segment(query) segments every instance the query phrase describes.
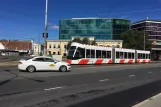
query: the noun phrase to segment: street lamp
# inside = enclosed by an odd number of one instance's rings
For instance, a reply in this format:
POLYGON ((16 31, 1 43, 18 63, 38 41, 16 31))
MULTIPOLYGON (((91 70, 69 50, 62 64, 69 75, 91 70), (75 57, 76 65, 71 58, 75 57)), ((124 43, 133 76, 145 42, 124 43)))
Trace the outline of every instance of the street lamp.
POLYGON ((145 49, 145 31, 146 27, 144 30, 144 51, 145 49))
POLYGON ((46 0, 46 4, 45 17, 45 23, 44 36, 44 56, 46 56, 46 45, 47 33, 47 16, 48 4, 48 0, 46 0))

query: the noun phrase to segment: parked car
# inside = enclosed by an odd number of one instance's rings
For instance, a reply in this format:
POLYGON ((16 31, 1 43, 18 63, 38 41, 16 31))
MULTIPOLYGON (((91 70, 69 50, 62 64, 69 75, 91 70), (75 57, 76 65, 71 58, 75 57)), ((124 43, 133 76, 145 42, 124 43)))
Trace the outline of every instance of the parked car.
POLYGON ((55 60, 50 57, 42 56, 37 56, 39 57, 35 57, 26 59, 22 59, 19 61, 18 68, 20 71, 23 70, 30 72, 39 71, 58 71, 65 72, 70 71, 71 65, 65 62, 55 60))

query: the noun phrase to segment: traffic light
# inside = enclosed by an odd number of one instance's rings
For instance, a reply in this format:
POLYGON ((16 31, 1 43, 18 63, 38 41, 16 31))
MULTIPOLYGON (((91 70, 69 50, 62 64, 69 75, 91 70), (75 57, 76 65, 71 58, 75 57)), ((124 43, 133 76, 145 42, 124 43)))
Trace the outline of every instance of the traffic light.
POLYGON ((45 36, 44 34, 46 33, 43 33, 43 37, 44 39, 46 35, 46 38, 48 38, 48 34, 47 32, 45 36))

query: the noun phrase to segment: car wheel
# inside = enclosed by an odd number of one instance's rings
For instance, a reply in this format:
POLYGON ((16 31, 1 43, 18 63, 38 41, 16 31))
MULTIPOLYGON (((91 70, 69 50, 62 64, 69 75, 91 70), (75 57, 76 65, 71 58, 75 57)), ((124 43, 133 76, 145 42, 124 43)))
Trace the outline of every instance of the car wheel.
POLYGON ((59 71, 62 72, 67 72, 67 67, 63 65, 61 66, 60 67, 59 71))
POLYGON ((27 69, 27 71, 31 73, 35 71, 37 69, 33 66, 28 66, 27 69))

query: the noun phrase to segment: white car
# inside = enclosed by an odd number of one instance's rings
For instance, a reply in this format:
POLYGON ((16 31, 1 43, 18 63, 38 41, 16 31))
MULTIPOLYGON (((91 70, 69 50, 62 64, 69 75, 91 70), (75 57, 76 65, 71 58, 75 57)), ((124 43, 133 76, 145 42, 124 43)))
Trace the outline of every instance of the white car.
POLYGON ((46 71, 44 70, 51 71, 58 71, 65 72, 70 71, 71 66, 68 63, 55 60, 50 57, 42 56, 37 56, 39 57, 35 57, 30 59, 23 59, 19 61, 18 68, 21 72, 22 69, 22 71, 24 70, 29 72, 40 71, 46 71))

